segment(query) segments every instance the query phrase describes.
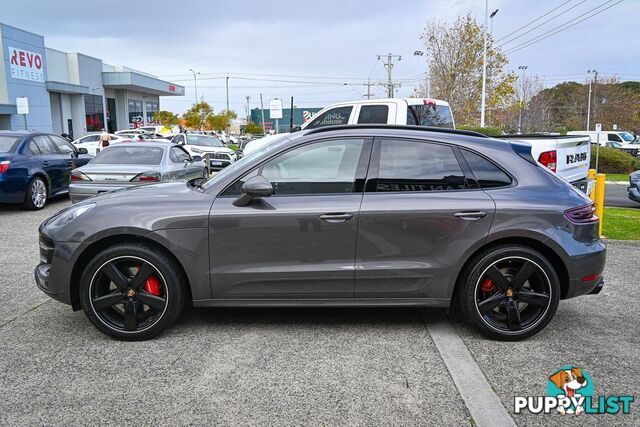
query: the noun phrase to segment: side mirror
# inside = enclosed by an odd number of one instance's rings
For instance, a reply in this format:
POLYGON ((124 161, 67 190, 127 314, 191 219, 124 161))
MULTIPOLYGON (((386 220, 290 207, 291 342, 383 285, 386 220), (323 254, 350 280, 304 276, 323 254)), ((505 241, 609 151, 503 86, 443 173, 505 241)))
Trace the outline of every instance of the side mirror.
POLYGON ((194 155, 193 157, 192 155, 192 161, 194 162, 198 162, 202 161, 202 157, 198 155, 194 155))
POLYGON ((273 188, 271 184, 267 179, 260 175, 248 179, 242 186, 241 189, 242 194, 233 202, 233 205, 239 207, 245 206, 251 202, 255 197, 270 197, 273 193, 273 188))
POLYGON ((82 147, 81 147, 77 149, 78 154, 88 154, 88 150, 86 148, 82 147))

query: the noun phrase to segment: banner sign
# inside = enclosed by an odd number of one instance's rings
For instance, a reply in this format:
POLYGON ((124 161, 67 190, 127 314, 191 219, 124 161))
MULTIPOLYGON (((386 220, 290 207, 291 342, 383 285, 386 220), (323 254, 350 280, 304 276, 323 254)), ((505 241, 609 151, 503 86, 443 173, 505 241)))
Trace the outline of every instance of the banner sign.
POLYGON ((12 78, 39 82, 43 82, 45 81, 42 55, 32 52, 9 46, 8 49, 9 53, 10 71, 12 78))

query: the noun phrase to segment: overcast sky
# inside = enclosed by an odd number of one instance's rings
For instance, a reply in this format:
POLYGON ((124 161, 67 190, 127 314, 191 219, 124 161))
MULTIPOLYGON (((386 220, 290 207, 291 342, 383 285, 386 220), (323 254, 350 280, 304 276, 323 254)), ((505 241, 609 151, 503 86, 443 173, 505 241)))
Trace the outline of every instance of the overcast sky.
MULTIPOLYGON (((386 79, 386 72, 376 55, 390 52, 403 56, 393 70, 394 79, 406 79, 397 96, 408 96, 417 82, 409 80, 425 72, 426 58, 414 56, 412 52, 422 48, 419 35, 430 19, 450 21, 469 12, 480 20, 484 19, 484 0, 300 1, 285 0, 203 1, 182 2, 158 0, 152 2, 115 0, 96 2, 64 0, 16 1, 2 0, 1 21, 45 36, 46 46, 70 52, 76 51, 100 58, 111 65, 123 65, 157 75, 186 87, 186 97, 162 97, 161 108, 181 113, 194 102, 194 91, 190 68, 198 71, 198 93, 218 111, 225 107, 224 75, 230 73, 230 107, 244 117, 246 96, 251 96, 251 107, 258 106, 261 91, 267 106, 270 98, 294 96, 296 106, 321 107, 333 102, 361 98, 366 91, 364 84, 369 78, 375 83, 386 79)), ((640 80, 640 0, 575 0, 489 0, 489 10, 500 9, 494 20, 493 33, 498 40, 553 9, 559 8, 502 42, 544 23, 540 27, 506 44, 505 49, 514 48, 529 40, 604 4, 599 10, 614 6, 568 29, 530 46, 509 54, 511 70, 527 64, 527 73, 544 76, 547 86, 566 80, 585 81, 585 71, 595 68, 602 73, 617 73, 622 80, 640 80)), ((385 96, 385 89, 375 85, 372 90, 378 98, 385 96)))

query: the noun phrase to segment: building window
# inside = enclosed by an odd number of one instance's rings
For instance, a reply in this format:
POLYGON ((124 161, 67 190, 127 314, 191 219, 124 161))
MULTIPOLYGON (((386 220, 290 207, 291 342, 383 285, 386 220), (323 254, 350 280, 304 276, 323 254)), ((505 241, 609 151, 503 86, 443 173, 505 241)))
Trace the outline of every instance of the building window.
POLYGON ((138 100, 130 99, 128 101, 129 126, 130 129, 134 129, 143 126, 143 116, 142 101, 138 100))
POLYGON ((99 95, 90 95, 84 94, 86 126, 87 131, 99 131, 104 128, 104 117, 103 98, 99 95))
POLYGON ((146 119, 147 117, 146 124, 149 125, 158 125, 158 124, 154 119, 154 114, 159 111, 159 103, 157 102, 153 102, 147 101, 146 104, 146 119))

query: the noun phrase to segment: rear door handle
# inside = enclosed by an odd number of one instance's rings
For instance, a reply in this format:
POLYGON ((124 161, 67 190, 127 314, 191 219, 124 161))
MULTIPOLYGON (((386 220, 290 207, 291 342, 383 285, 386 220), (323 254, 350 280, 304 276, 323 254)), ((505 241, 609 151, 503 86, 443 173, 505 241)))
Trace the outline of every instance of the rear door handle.
POLYGON ((328 213, 330 214, 325 214, 320 216, 320 220, 321 219, 329 223, 339 223, 344 222, 352 218, 353 217, 353 213, 328 213))
POLYGON ((486 211, 463 211, 461 212, 457 212, 453 215, 456 217, 467 220, 478 220, 484 217, 488 214, 486 211))

